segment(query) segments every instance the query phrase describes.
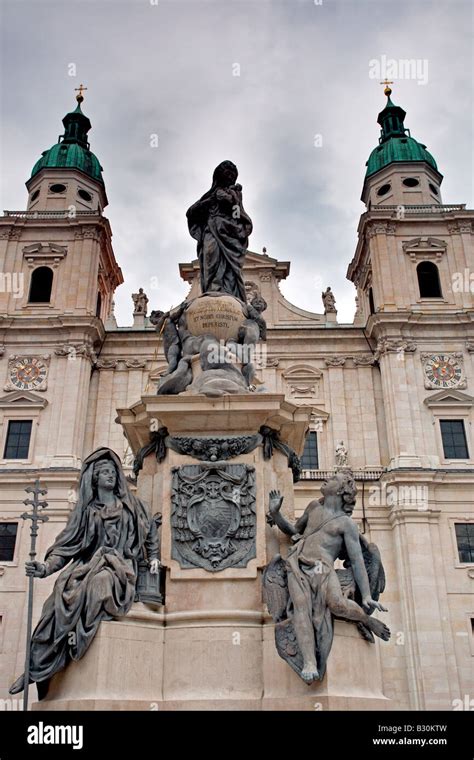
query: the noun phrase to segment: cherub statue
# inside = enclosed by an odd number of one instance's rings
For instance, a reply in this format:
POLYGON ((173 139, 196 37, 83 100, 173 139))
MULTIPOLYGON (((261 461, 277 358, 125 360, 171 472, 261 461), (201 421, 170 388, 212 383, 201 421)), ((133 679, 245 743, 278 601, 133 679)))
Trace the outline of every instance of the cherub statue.
POLYGON ((176 369, 181 356, 181 345, 179 336, 175 321, 172 317, 170 311, 166 312, 158 310, 152 310, 150 317, 150 322, 155 325, 156 330, 163 340, 163 347, 166 358, 168 362, 168 366, 165 372, 161 373, 163 377, 173 373, 176 369))
POLYGON ((378 549, 361 535, 352 517, 356 494, 356 488, 351 474, 346 471, 335 474, 322 487, 322 498, 311 502, 293 526, 280 513, 283 498, 278 491, 271 491, 267 521, 291 537, 295 545, 288 552, 286 559, 277 554, 264 570, 263 581, 264 599, 275 622, 275 636, 277 651, 307 684, 324 677, 327 660, 333 643, 333 617, 356 623, 363 638, 373 643, 373 634, 385 640, 389 639, 391 630, 381 621, 371 616, 374 610, 387 611, 377 600, 385 588, 385 576, 378 549), (336 570, 334 564, 336 559, 344 559, 344 569, 336 570))
POLYGON ((251 303, 246 305, 244 312, 246 317, 238 332, 238 341, 244 349, 237 350, 236 355, 242 354, 243 362, 241 370, 248 387, 251 387, 255 376, 255 368, 251 358, 251 349, 261 340, 266 340, 266 323, 262 316, 262 312, 266 311, 267 305, 265 299, 258 293, 253 296, 251 303))

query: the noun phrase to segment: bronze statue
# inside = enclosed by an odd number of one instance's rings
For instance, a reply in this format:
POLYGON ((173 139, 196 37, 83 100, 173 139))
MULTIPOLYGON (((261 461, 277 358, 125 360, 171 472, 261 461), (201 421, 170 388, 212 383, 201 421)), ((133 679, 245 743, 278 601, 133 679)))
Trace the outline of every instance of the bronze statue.
MULTIPOLYGON (((70 660, 79 660, 89 647, 102 620, 108 620, 127 614, 133 604, 136 592, 138 564, 143 562, 143 549, 151 574, 159 572, 159 548, 158 521, 150 516, 144 503, 133 495, 130 491, 118 456, 108 448, 99 448, 85 459, 80 475, 79 498, 64 528, 46 554, 44 563, 36 561, 26 563, 26 574, 42 578, 62 570, 57 578, 52 592, 44 604, 41 617, 32 635, 30 659, 30 682, 36 682, 40 699, 46 694, 50 677, 65 667, 70 660)), ((24 677, 22 674, 10 688, 11 695, 24 690, 24 677)))
POLYGON ((242 268, 248 244, 248 238, 252 231, 252 222, 242 206, 242 186, 236 183, 238 172, 237 168, 231 161, 224 161, 214 170, 212 188, 187 210, 187 217, 190 234, 197 242, 197 252, 200 264, 201 286, 202 293, 213 292, 227 293, 236 297, 246 303, 246 292, 242 274, 242 268))
POLYGON ((351 473, 344 471, 336 474, 321 487, 323 498, 311 502, 293 526, 280 513, 283 498, 278 491, 270 492, 269 514, 266 520, 272 525, 276 525, 296 543, 284 560, 277 554, 265 569, 263 578, 264 598, 275 622, 275 638, 278 652, 307 684, 324 677, 327 660, 332 645, 334 617, 356 623, 363 638, 373 643, 373 634, 385 640, 389 639, 390 631, 383 622, 371 616, 374 610, 387 611, 377 600, 385 585, 385 576, 378 549, 361 535, 352 516, 356 494, 356 489, 351 473), (339 558, 344 560, 344 569, 334 569, 334 561, 339 558))

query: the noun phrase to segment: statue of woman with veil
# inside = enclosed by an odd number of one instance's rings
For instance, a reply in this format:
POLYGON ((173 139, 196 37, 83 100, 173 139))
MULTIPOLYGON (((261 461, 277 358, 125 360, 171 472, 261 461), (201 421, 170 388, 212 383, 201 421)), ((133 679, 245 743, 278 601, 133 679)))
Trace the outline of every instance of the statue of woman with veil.
MULTIPOLYGON (((46 694, 50 677, 65 667, 70 660, 79 660, 91 644, 101 621, 127 615, 134 601, 137 577, 138 561, 142 559, 144 548, 150 572, 154 574, 159 571, 159 540, 157 523, 149 514, 146 505, 130 492, 119 458, 114 452, 107 448, 99 448, 85 459, 80 476, 79 499, 64 528, 45 555, 45 562, 26 562, 26 574, 42 578, 61 570, 51 594, 45 602, 40 619, 32 635, 30 661, 30 682, 36 682, 40 699, 46 694)), ((24 689, 24 675, 20 675, 10 689, 10 694, 16 694, 24 689)))
POLYGON ((246 293, 242 273, 242 268, 248 245, 248 238, 252 231, 252 222, 242 206, 242 186, 236 183, 238 175, 237 167, 231 161, 224 161, 214 170, 212 188, 187 210, 187 217, 190 234, 198 242, 197 249, 200 266, 202 293, 227 293, 246 303, 246 293))

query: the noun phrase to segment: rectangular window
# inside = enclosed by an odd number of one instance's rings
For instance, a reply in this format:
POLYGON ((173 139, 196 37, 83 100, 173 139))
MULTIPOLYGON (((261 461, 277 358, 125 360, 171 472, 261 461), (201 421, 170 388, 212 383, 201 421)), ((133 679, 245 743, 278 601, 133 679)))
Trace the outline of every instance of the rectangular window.
POLYGON ((4 459, 27 459, 28 457, 30 440, 32 428, 32 420, 10 420, 8 424, 8 428, 4 454, 4 459))
POLYGON ((463 420, 440 420, 440 425, 443 445, 445 459, 468 459, 469 456, 463 420))
POLYGON ((18 523, 0 523, 0 561, 13 561, 17 533, 18 523))
POLYGON ((466 523, 468 524, 456 523, 455 528, 456 535, 459 557, 459 561, 463 563, 474 563, 474 523, 466 523))
POLYGON ((314 470, 319 468, 318 455, 317 436, 316 432, 310 432, 306 438, 306 440, 301 462, 302 465, 302 469, 314 470))

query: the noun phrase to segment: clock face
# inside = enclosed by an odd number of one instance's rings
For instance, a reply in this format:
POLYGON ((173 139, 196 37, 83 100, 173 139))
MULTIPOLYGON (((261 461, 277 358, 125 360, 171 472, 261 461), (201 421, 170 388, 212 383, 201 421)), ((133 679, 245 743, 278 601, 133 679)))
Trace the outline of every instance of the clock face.
POLYGON ((44 384, 47 374, 47 366, 40 358, 32 357, 22 357, 15 360, 10 366, 10 383, 20 390, 30 390, 37 389, 44 384))
POLYGON ((458 385, 462 378, 462 368, 459 362, 454 358, 447 355, 432 355, 426 361, 424 367, 427 379, 433 387, 442 388, 450 388, 458 385))

